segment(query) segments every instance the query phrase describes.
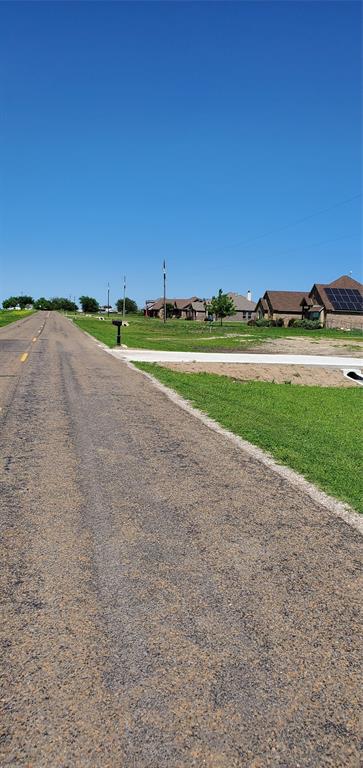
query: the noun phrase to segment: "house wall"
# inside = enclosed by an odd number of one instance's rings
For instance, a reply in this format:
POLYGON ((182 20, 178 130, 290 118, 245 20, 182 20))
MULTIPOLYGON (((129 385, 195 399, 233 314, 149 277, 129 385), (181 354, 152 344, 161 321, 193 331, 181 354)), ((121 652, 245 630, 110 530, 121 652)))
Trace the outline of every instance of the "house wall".
POLYGON ((330 328, 351 328, 363 330, 363 315, 339 314, 338 313, 326 312, 325 317, 325 327, 330 328))
POLYGON ((301 319, 301 311, 297 312, 283 313, 278 312, 274 312, 272 315, 272 319, 275 320, 282 318, 284 322, 284 325, 287 326, 290 319, 301 319))
POLYGON ((242 310, 237 310, 236 314, 226 317, 225 320, 228 321, 242 322, 247 323, 249 319, 255 319, 256 317, 256 312, 251 312, 248 310, 244 311, 242 310), (248 316, 249 311, 250 312, 250 316, 248 316), (246 315, 245 317, 242 315, 246 315))

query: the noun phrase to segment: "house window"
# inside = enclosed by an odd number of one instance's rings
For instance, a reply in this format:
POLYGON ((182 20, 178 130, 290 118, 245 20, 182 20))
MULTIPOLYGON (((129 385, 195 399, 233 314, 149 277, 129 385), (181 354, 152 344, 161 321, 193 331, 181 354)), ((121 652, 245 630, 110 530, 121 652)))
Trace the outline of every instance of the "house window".
POLYGON ((246 311, 242 311, 242 315, 243 319, 246 319, 246 311))

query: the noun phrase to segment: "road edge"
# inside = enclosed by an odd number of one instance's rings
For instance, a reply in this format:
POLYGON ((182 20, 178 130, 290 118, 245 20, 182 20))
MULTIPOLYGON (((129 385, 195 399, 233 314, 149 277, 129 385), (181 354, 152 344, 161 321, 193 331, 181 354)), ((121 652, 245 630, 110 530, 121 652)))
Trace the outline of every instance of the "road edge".
POLYGON ((322 506, 363 535, 363 517, 348 505, 327 494, 311 483, 296 471, 284 465, 280 464, 268 453, 222 426, 216 421, 199 410, 175 391, 162 383, 151 374, 136 367, 131 361, 123 360, 113 354, 113 349, 105 348, 107 352, 131 369, 146 377, 160 391, 179 407, 199 420, 210 429, 226 438, 236 446, 279 475, 292 485, 303 491, 315 502, 322 506))
POLYGON ((87 332, 79 328, 86 335, 104 351, 134 371, 148 379, 154 386, 180 408, 199 420, 210 429, 226 438, 236 446, 266 466, 295 487, 303 491, 314 501, 363 535, 363 515, 361 515, 348 505, 329 495, 307 480, 300 474, 287 466, 280 464, 269 454, 262 449, 247 441, 223 427, 216 421, 199 410, 175 391, 163 384, 151 374, 136 367, 132 362, 120 357, 115 350, 109 347, 87 332))

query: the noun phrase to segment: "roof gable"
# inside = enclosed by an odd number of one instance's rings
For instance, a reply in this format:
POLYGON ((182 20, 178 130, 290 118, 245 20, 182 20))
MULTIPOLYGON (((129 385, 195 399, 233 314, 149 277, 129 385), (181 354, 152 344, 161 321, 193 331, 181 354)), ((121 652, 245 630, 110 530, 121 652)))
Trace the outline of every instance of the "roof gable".
POLYGON ((254 311, 256 306, 255 302, 251 301, 244 296, 237 293, 232 292, 228 292, 227 295, 233 300, 235 307, 237 311, 254 311))
POLYGON ((267 301, 271 308, 271 312, 301 312, 300 306, 302 299, 307 295, 307 291, 273 291, 267 290, 262 298, 267 301))
POLYGON ((363 285, 358 281, 346 275, 341 276, 341 277, 330 283, 325 285, 325 287, 334 288, 342 288, 359 290, 363 294, 363 285))

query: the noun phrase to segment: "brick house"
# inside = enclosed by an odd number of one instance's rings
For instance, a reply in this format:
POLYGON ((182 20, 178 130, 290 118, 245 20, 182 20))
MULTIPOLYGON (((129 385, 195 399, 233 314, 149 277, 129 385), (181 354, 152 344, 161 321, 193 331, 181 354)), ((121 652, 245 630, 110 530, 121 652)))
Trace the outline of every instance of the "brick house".
POLYGON ((247 297, 230 291, 227 295, 233 300, 236 310, 236 314, 226 318, 226 320, 241 322, 246 322, 251 319, 255 319, 255 312, 256 304, 251 299, 251 294, 249 291, 247 297))
MULTIPOLYGON (((205 304, 209 301, 194 296, 186 299, 166 298, 166 305, 173 305, 173 318, 177 319, 198 320, 204 321, 207 313, 206 312, 205 304)), ((157 301, 146 303, 145 315, 149 317, 154 317, 163 318, 164 310, 164 299, 160 297, 157 301)))
POLYGON ((273 291, 267 290, 257 303, 255 310, 257 319, 277 320, 281 318, 286 326, 290 319, 301 319, 302 311, 301 306, 301 302, 307 294, 303 291, 273 291))
POLYGON ((326 327, 363 329, 363 284, 346 275, 344 275, 329 284, 314 284, 309 294, 304 295, 301 301, 301 314, 303 318, 319 320, 322 325, 326 327))

